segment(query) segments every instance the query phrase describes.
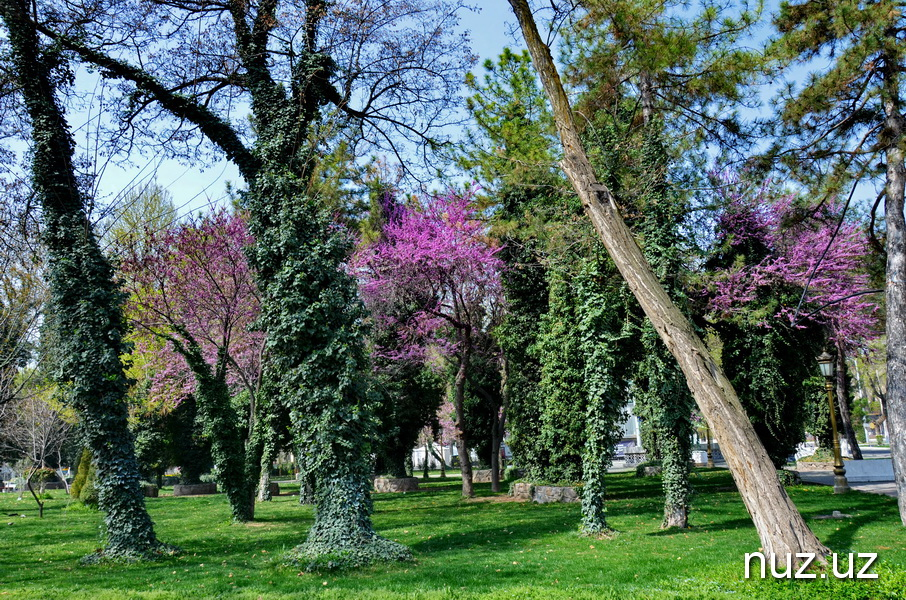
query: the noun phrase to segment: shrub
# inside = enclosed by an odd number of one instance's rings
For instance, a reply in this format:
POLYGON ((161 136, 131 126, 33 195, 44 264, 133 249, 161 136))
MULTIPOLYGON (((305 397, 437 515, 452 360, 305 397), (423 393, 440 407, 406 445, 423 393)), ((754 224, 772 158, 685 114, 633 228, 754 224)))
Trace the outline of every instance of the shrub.
POLYGON ((787 486, 797 485, 801 483, 801 478, 797 472, 783 469, 779 469, 777 472, 778 477, 782 485, 786 487, 787 486))
POLYGON ((661 460, 651 460, 639 464, 636 466, 635 475, 637 477, 642 477, 646 476, 645 471, 646 467, 661 467, 662 465, 661 460))
POLYGON ((98 508, 99 494, 97 487, 96 467, 93 460, 89 462, 89 467, 84 484, 80 490, 79 499, 84 505, 94 509, 98 508))
POLYGON ((89 448, 84 448, 77 465, 77 473, 70 487, 70 495, 75 499, 80 499, 82 489, 85 484, 92 462, 92 458, 89 448))
POLYGON ((815 453, 810 456, 804 457, 798 460, 798 462, 834 462, 834 455, 832 450, 827 448, 820 447, 816 449, 815 453))

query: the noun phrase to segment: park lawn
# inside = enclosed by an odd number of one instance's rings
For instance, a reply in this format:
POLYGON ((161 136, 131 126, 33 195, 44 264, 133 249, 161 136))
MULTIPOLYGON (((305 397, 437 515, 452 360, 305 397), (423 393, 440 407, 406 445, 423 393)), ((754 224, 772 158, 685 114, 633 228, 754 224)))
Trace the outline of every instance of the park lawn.
POLYGON ((691 530, 662 532, 660 525, 661 500, 659 479, 617 474, 609 475, 609 522, 620 532, 609 539, 592 539, 578 535, 579 505, 536 505, 489 493, 489 484, 477 484, 478 498, 462 501, 456 481, 432 481, 428 490, 403 494, 376 495, 374 523, 381 534, 411 546, 416 562, 376 566, 355 572, 306 574, 282 563, 283 553, 302 541, 312 521, 312 507, 300 507, 295 496, 281 496, 258 506, 255 524, 231 525, 224 495, 147 500, 160 539, 183 548, 182 554, 153 563, 82 566, 77 560, 100 546, 101 518, 97 512, 69 509, 61 491, 47 503, 43 520, 30 497, 18 503, 14 494, 0 494, 0 598, 121 600, 129 598, 183 600, 198 598, 274 599, 319 598, 442 600, 482 598, 554 599, 831 598, 835 600, 906 598, 906 532, 899 523, 895 499, 857 492, 835 497, 826 486, 790 487, 792 497, 821 539, 838 553, 875 552, 881 557, 875 581, 801 580, 777 582, 743 581, 743 553, 758 551, 758 539, 727 471, 698 470, 694 475, 695 496, 691 530), (842 520, 812 519, 834 509, 853 516, 842 520))

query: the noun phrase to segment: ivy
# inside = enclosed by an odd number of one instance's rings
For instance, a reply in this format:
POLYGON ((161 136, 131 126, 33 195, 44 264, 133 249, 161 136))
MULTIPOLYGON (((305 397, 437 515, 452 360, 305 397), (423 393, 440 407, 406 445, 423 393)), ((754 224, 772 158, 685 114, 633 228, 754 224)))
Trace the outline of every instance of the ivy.
POLYGON ((623 411, 626 393, 626 374, 630 357, 626 346, 633 329, 624 317, 628 291, 616 276, 615 267, 600 260, 587 260, 576 280, 579 346, 584 359, 584 378, 587 396, 585 444, 582 463, 584 485, 582 489, 582 531, 590 536, 610 532, 606 519, 605 496, 605 476, 612 463, 614 447, 622 437, 622 421, 626 418, 623 411))
POLYGON ((542 318, 538 344, 538 354, 541 364, 541 379, 539 385, 539 397, 541 406, 540 427, 537 437, 539 460, 527 474, 531 479, 564 482, 579 482, 582 477, 582 459, 585 441, 585 421, 588 395, 585 381, 584 360, 579 338, 575 333, 578 299, 571 283, 569 273, 562 267, 549 269, 549 310, 542 318))
POLYGON ((112 267, 102 253, 85 211, 85 196, 72 169, 74 145, 64 115, 54 97, 58 73, 69 75, 57 54, 42 51, 26 5, 12 0, 1 0, 0 15, 7 27, 14 71, 32 126, 32 186, 41 205, 44 224, 42 239, 48 254, 47 278, 49 289, 48 320, 59 340, 56 378, 66 386, 69 401, 79 414, 84 439, 93 456, 97 471, 98 504, 105 515, 106 541, 104 549, 86 560, 133 560, 150 558, 171 549, 158 541, 145 506, 131 434, 128 430, 126 396, 130 382, 119 359, 126 349, 122 308, 124 295, 114 283, 112 267))
POLYGON ((264 372, 266 388, 280 391, 280 402, 289 412, 296 445, 304 455, 302 479, 314 482, 315 521, 306 541, 290 552, 287 559, 307 570, 350 568, 378 561, 411 559, 411 552, 404 546, 377 536, 371 522, 370 440, 374 439, 374 424, 370 405, 373 400, 365 376, 368 365, 365 353, 364 309, 358 298, 356 282, 343 269, 351 250, 351 236, 328 217, 315 200, 306 194, 305 179, 285 171, 261 173, 243 200, 250 213, 250 229, 256 240, 249 257, 256 269, 263 300, 259 324, 267 333, 268 364, 264 372))

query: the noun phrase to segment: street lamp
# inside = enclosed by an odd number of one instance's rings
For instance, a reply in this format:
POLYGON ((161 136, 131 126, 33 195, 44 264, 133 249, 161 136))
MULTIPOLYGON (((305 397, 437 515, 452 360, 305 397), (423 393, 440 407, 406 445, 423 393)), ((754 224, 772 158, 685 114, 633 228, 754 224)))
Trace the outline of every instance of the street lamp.
POLYGON ((830 412, 830 417, 834 455, 834 493, 838 494, 848 492, 850 488, 845 473, 845 469, 843 464, 837 428, 833 387, 834 370, 835 370, 833 357, 825 350, 817 359, 822 376, 825 378, 825 386, 828 397, 830 412))

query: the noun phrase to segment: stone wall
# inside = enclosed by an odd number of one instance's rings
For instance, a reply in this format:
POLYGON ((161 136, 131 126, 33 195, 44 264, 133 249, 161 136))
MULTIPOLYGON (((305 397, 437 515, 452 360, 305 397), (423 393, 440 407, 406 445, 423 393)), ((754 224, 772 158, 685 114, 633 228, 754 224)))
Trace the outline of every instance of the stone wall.
POLYGON ((207 495, 216 494, 217 492, 217 487, 216 483, 199 483, 201 484, 175 485, 173 488, 173 496, 207 495))
POLYGON ((570 486, 549 486, 537 485, 530 483, 513 483, 510 488, 510 495, 516 498, 528 501, 530 500, 539 503, 551 503, 556 502, 573 503, 580 502, 580 498, 575 488, 570 486))
POLYGON ((833 470, 834 466, 832 462, 820 462, 798 461, 796 464, 796 470, 801 472, 824 471, 833 470))
POLYGON ((374 488, 376 493, 401 492, 415 491, 419 489, 418 479, 413 477, 405 478, 383 478, 379 477, 374 479, 374 488))
POLYGON ((492 470, 487 469, 485 470, 477 470, 473 471, 473 483, 490 483, 492 480, 492 470))

